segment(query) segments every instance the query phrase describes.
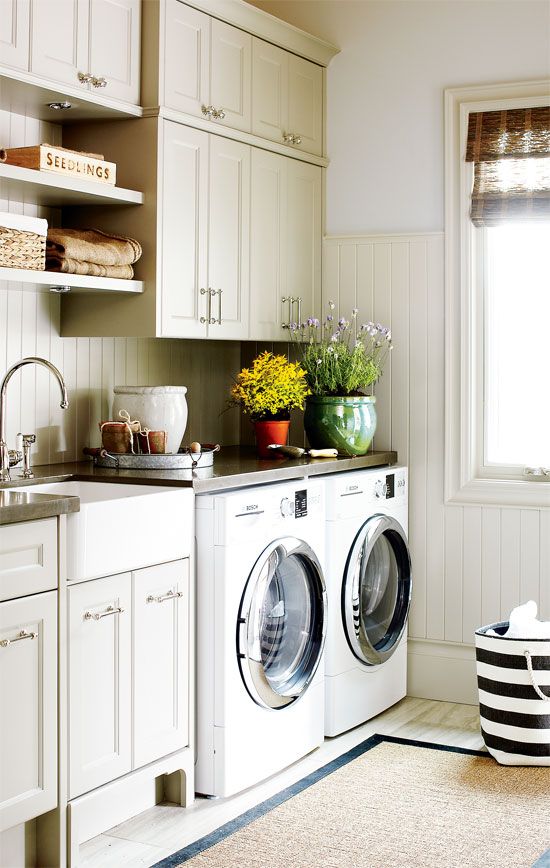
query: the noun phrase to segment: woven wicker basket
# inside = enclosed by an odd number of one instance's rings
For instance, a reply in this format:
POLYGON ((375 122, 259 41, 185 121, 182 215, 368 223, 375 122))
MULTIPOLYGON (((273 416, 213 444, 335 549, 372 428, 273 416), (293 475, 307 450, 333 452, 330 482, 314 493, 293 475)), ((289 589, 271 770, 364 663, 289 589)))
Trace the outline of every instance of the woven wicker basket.
POLYGON ((45 270, 46 237, 35 233, 8 228, 0 225, 0 267, 4 267, 31 270, 45 270))

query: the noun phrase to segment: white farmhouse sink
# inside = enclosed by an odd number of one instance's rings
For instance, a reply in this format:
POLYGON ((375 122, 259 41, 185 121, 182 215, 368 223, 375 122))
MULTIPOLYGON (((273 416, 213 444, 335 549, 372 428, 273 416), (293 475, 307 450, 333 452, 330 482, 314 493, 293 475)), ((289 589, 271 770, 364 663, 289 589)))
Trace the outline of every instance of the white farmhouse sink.
POLYGON ((150 485, 78 481, 68 481, 28 486, 28 490, 38 494, 58 494, 80 497, 80 512, 67 515, 67 569, 69 581, 80 581, 132 570, 189 556, 191 551, 193 536, 193 491, 189 488, 174 488, 150 485))

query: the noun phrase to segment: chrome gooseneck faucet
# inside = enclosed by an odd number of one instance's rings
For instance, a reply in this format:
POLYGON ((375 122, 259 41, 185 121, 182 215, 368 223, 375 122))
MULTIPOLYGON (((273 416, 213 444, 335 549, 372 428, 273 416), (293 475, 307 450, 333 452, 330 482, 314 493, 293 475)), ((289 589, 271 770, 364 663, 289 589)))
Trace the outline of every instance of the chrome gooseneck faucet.
POLYGON ((39 357, 26 357, 15 363, 9 368, 4 377, 0 386, 0 482, 10 481, 10 467, 19 462, 21 455, 9 451, 6 439, 6 396, 7 386, 13 374, 22 367, 29 364, 37 364, 46 367, 57 379, 61 392, 61 401, 60 405, 62 409, 67 409, 69 405, 67 390, 63 376, 56 366, 47 360, 39 357))

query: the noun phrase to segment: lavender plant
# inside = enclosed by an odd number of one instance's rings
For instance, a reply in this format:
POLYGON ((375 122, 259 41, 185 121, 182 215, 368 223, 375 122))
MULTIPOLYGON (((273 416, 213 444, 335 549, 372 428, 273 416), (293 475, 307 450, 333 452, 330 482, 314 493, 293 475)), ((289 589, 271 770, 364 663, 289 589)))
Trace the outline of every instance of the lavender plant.
POLYGON ((300 346, 302 356, 301 363, 306 372, 307 384, 314 395, 337 396, 364 395, 367 388, 379 379, 392 346, 390 329, 375 322, 358 323, 358 309, 353 309, 350 321, 342 317, 336 321, 334 316, 335 304, 329 300, 329 311, 324 321, 310 316, 305 323, 290 323, 290 335, 300 346))

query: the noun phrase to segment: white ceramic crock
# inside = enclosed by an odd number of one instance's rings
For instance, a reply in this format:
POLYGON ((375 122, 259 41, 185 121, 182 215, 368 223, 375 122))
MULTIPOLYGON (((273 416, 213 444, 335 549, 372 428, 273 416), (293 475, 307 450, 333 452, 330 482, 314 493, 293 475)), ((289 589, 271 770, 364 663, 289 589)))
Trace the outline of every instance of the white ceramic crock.
POLYGON ((139 420, 142 426, 155 431, 162 430, 167 432, 167 453, 177 453, 184 435, 187 422, 188 412, 186 398, 187 387, 181 386, 116 386, 114 390, 113 419, 118 420, 120 410, 127 410, 132 420, 139 420))

